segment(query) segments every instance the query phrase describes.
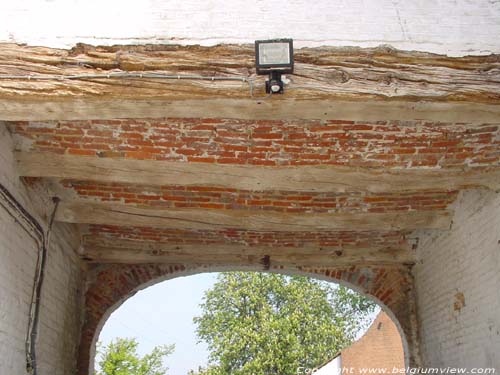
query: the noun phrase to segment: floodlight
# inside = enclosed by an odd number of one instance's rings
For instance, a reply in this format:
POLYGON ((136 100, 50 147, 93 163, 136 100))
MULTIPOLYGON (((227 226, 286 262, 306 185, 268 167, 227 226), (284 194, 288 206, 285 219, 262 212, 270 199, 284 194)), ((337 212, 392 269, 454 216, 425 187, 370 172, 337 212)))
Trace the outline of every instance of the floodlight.
POLYGON ((269 75, 269 79, 266 83, 266 93, 283 93, 283 83, 281 79, 281 75, 287 73, 293 73, 294 62, 293 57, 293 39, 274 39, 272 40, 263 40, 255 41, 256 61, 256 70, 258 75, 269 75))

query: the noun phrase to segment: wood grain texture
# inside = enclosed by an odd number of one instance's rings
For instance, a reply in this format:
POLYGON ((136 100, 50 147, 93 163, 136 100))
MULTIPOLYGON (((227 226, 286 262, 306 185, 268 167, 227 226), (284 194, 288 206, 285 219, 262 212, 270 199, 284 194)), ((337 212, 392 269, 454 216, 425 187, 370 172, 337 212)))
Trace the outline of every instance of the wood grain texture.
MULTIPOLYGON (((304 48, 295 51, 295 74, 289 77, 291 81, 286 97, 312 98, 406 98, 414 100, 462 100, 495 103, 500 99, 500 56, 451 58, 439 55, 399 51, 383 47, 368 49, 323 47, 319 48, 304 48)), ((110 72, 162 72, 168 74, 197 74, 205 76, 230 76, 249 77, 255 75, 254 50, 253 45, 221 45, 213 47, 189 46, 131 46, 97 47, 80 45, 71 50, 66 50, 8 44, 0 44, 0 74, 78 74, 110 72)), ((136 78, 121 80, 98 79, 33 81, 8 80, 0 82, 0 98, 18 95, 40 97, 82 97, 89 96, 110 97, 118 94, 122 98, 149 98, 192 99, 196 97, 248 97, 248 86, 239 82, 181 81, 166 81, 136 78)), ((264 77, 257 77, 256 88, 262 88, 264 77)))
POLYGON ((160 118, 171 117, 204 118, 209 117, 254 120, 297 120, 304 119, 370 121, 389 120, 419 120, 449 122, 454 123, 458 122, 474 124, 498 123, 500 116, 500 105, 482 103, 407 101, 395 100, 387 101, 367 99, 350 101, 340 100, 290 98, 286 94, 282 97, 274 96, 265 100, 255 99, 215 99, 211 96, 205 99, 168 100, 154 99, 122 99, 106 98, 98 99, 85 97, 79 98, 48 98, 44 99, 19 96, 4 99, 0 97, 0 120, 11 121, 91 120, 134 118, 160 118))
POLYGON ((104 158, 37 152, 16 152, 20 176, 30 177, 50 177, 62 179, 89 180, 132 184, 161 185, 209 186, 259 191, 268 190, 317 192, 347 192, 351 191, 384 192, 412 191, 429 189, 448 190, 483 187, 495 190, 500 189, 500 167, 480 168, 427 170, 429 169, 394 169, 356 168, 332 166, 310 166, 276 167, 172 162, 115 158, 104 158))
POLYGON ((397 100, 386 101, 367 99, 350 101, 340 100, 291 98, 286 94, 281 97, 274 96, 265 100, 257 99, 213 99, 212 95, 204 99, 174 99, 170 100, 152 99, 122 99, 106 98, 98 99, 85 97, 79 98, 33 98, 21 96, 12 97, 4 99, 0 97, 0 120, 11 121, 91 120, 134 118, 159 118, 170 117, 205 118, 210 117, 255 120, 297 120, 304 119, 370 121, 389 120, 419 120, 449 122, 454 123, 458 122, 474 124, 498 123, 500 116, 500 104, 482 104, 484 103, 407 101, 397 100))
POLYGON ((500 122, 500 105, 478 103, 411 101, 394 100, 388 101, 366 99, 349 101, 341 100, 291 98, 286 94, 281 97, 274 96, 264 100, 257 99, 219 98, 209 97, 205 99, 174 99, 170 100, 152 99, 121 99, 104 97, 99 99, 85 97, 79 98, 33 98, 21 96, 5 99, 0 98, 0 120, 11 121, 91 120, 134 118, 208 118, 206 117, 256 120, 268 119, 275 120, 295 120, 306 119, 368 121, 391 120, 416 120, 437 121, 454 123, 458 122, 474 124, 495 123, 500 122))
POLYGON ((86 261, 92 263, 122 263, 127 264, 150 263, 217 264, 229 264, 248 265, 253 264, 276 265, 316 266, 373 265, 409 265, 415 262, 414 254, 403 248, 344 248, 340 249, 316 248, 311 247, 294 249, 286 248, 252 247, 237 245, 205 245, 201 246, 187 245, 177 245, 135 241, 128 241, 125 248, 123 242, 113 247, 113 244, 86 244, 83 252, 79 255, 86 261))
POLYGON ((81 248, 80 256, 88 262, 97 263, 170 263, 174 262, 189 263, 220 263, 233 262, 237 264, 254 263, 262 263, 266 255, 274 264, 315 265, 321 265, 382 264, 386 265, 399 264, 411 264, 415 262, 415 257, 408 243, 401 243, 397 247, 379 246, 366 247, 346 245, 333 247, 327 246, 315 246, 308 244, 300 247, 260 246, 250 246, 238 244, 217 244, 203 245, 162 243, 157 241, 142 241, 126 239, 113 239, 101 236, 85 236, 81 248))
POLYGON ((0 75, 46 74, 50 75, 99 74, 126 72, 153 72, 178 75, 193 75, 246 78, 253 82, 255 97, 251 98, 249 83, 234 81, 166 80, 143 78, 109 79, 103 78, 68 80, 40 80, 0 79, 0 120, 34 120, 159 117, 218 117, 259 119, 266 118, 296 119, 301 118, 327 118, 365 120, 399 119, 404 120, 424 119, 441 121, 492 122, 500 119, 500 56, 450 58, 433 54, 406 52, 385 48, 364 49, 356 48, 304 48, 295 52, 296 67, 284 94, 263 99, 265 77, 255 75, 253 47, 248 45, 227 45, 211 47, 189 46, 140 46, 94 47, 81 45, 71 50, 30 47, 11 44, 0 44, 0 75))
POLYGON ((251 230, 284 231, 294 231, 377 230, 381 231, 427 229, 448 229, 451 224, 451 212, 445 210, 439 211, 417 211, 396 213, 326 214, 298 214, 263 211, 238 210, 192 209, 159 209, 143 208, 121 204, 99 203, 79 201, 61 202, 55 219, 62 222, 89 224, 120 225, 182 229, 209 229, 232 228, 251 230))

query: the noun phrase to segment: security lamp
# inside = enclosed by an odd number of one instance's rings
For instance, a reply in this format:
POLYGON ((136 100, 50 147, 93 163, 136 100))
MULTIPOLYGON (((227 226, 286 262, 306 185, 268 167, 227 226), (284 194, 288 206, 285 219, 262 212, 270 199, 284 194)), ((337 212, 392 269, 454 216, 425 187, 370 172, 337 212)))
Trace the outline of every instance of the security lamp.
POLYGON ((256 59, 256 70, 258 75, 269 75, 269 79, 266 83, 266 93, 283 93, 284 86, 280 75, 287 73, 293 73, 293 39, 275 39, 273 40, 265 40, 255 41, 256 59))

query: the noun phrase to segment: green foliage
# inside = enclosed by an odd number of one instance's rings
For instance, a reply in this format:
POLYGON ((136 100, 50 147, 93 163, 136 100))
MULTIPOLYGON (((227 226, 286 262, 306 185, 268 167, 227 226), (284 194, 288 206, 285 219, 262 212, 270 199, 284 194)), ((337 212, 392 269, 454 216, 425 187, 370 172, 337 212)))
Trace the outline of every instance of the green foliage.
POLYGON ((140 357, 137 352, 138 343, 136 339, 118 338, 111 342, 107 347, 103 348, 98 343, 98 355, 100 356, 99 365, 102 370, 95 375, 165 375, 168 369, 162 364, 165 357, 174 352, 175 345, 168 345, 156 346, 150 353, 140 357))
POLYGON ((217 375, 246 375, 295 374, 299 366, 313 368, 329 360, 339 351, 351 343, 367 315, 374 311, 375 305, 364 297, 343 287, 338 287, 328 283, 304 277, 290 277, 269 273, 234 272, 219 274, 218 279, 213 288, 205 293, 201 316, 194 318, 199 339, 206 342, 210 352, 209 367, 190 374, 217 375))

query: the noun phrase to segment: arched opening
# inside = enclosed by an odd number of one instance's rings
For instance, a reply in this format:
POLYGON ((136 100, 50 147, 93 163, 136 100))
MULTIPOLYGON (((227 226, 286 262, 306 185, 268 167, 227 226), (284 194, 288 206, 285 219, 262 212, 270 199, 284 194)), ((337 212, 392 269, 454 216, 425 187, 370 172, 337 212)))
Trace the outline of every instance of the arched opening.
POLYGON ((106 280, 112 284, 111 290, 105 291, 98 287, 94 289, 92 285, 87 294, 87 314, 88 318, 84 327, 80 349, 79 374, 93 374, 96 344, 101 331, 111 314, 115 311, 128 299, 139 291, 167 280, 209 272, 240 271, 256 272, 254 271, 272 272, 287 275, 299 275, 336 283, 349 288, 365 296, 377 304, 390 318, 396 326, 401 338, 404 354, 405 368, 415 362, 414 355, 409 344, 408 336, 411 332, 411 326, 402 312, 401 303, 408 303, 408 293, 401 295, 398 299, 391 294, 396 285, 403 285, 407 276, 403 270, 393 269, 386 270, 373 268, 359 269, 352 267, 345 269, 333 269, 275 268, 267 270, 257 269, 253 267, 226 267, 167 265, 119 266, 114 265, 97 270, 94 286, 105 285, 98 282, 106 280), (102 308, 97 305, 92 304, 97 302, 102 308))

